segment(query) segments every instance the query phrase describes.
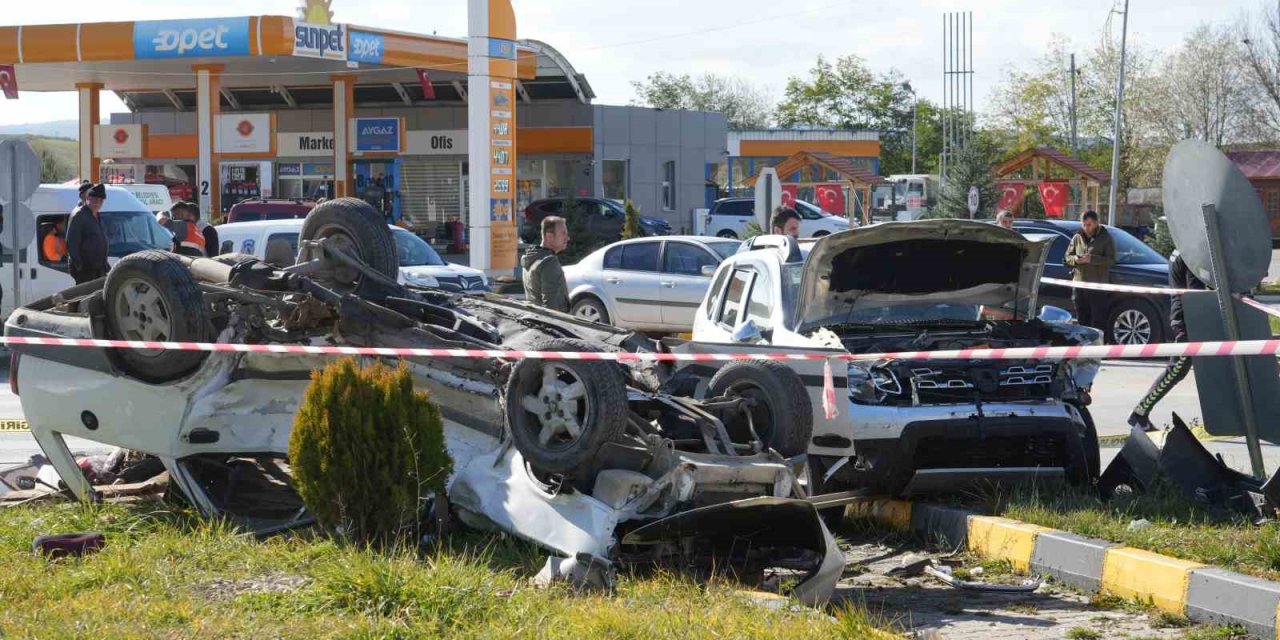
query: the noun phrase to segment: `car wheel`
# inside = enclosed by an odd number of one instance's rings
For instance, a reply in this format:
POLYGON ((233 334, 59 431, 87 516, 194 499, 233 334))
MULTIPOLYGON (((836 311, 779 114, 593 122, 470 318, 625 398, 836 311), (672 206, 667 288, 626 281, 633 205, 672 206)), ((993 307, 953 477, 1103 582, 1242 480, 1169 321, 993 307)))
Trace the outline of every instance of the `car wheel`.
POLYGON ((738 235, 734 231, 730 230, 723 230, 717 233, 717 237, 728 239, 738 239, 738 235))
MULTIPOLYGON (((104 289, 107 332, 110 339, 153 342, 209 342, 212 330, 201 291, 193 275, 180 258, 165 251, 146 251, 125 256, 108 274, 104 289)), ((207 356, 206 352, 157 349, 118 349, 114 351, 123 370, 129 375, 150 383, 166 382, 186 375, 199 366, 207 356)))
MULTIPOLYGON (((340 198, 326 201, 315 207, 305 220, 300 233, 299 262, 322 257, 318 250, 305 246, 308 241, 325 240, 333 247, 357 259, 393 281, 397 279, 399 270, 395 241, 382 216, 369 203, 353 198, 340 198)), ((385 287, 353 268, 340 264, 335 264, 315 276, 317 281, 341 294, 371 295, 382 291, 385 287)))
POLYGON ((830 232, 823 230, 825 231, 819 231, 814 233, 812 237, 815 238, 821 238, 830 235, 830 232))
MULTIPOLYGON (((619 437, 626 427, 629 409, 626 386, 616 363, 599 361, 525 359, 516 364, 508 380, 505 396, 507 426, 516 448, 533 467, 543 472, 574 475, 590 469, 600 448, 619 437)), ((564 339, 539 340, 529 348, 541 351, 595 352, 600 349, 584 341, 564 339)))
POLYGON ((1155 308, 1149 301, 1139 298, 1125 298, 1113 305, 1110 311, 1107 327, 1107 339, 1111 344, 1132 345, 1142 345, 1163 342, 1164 332, 1160 322, 1160 317, 1155 308))
POLYGON ((610 317, 603 303, 599 300, 591 296, 584 296, 573 304, 571 311, 572 315, 587 321, 602 324, 610 324, 610 317))
POLYGON ((754 407, 750 408, 750 423, 742 413, 726 417, 725 426, 734 442, 749 443, 751 426, 766 447, 774 449, 784 456, 792 456, 807 452, 813 425, 813 412, 807 389, 797 373, 782 363, 771 361, 746 361, 726 365, 713 376, 708 386, 707 397, 742 397, 755 402, 754 407))

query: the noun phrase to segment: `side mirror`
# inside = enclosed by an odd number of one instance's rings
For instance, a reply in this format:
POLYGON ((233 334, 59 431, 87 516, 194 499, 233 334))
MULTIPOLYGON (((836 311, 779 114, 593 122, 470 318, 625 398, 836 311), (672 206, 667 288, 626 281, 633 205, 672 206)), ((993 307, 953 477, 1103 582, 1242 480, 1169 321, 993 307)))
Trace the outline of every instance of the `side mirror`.
POLYGON ((700 270, 701 275, 705 277, 709 277, 713 276, 717 268, 717 265, 703 265, 700 270))
POLYGON ((1064 309, 1053 305, 1045 305, 1040 309, 1039 319, 1044 322, 1051 323, 1070 323, 1073 319, 1071 313, 1064 309))
POLYGON ((762 336, 762 332, 753 320, 749 319, 733 331, 732 340, 736 343, 741 343, 745 344, 754 343, 760 340, 762 336))

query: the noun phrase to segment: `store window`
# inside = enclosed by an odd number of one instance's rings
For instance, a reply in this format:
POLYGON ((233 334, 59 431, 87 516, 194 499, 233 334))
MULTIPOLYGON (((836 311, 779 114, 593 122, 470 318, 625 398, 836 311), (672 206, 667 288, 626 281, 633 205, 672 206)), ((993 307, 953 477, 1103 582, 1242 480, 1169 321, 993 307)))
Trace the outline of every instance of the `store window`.
POLYGON ((662 169, 662 206, 665 211, 674 211, 676 208, 675 189, 676 179, 676 163, 672 161, 663 162, 662 169))
POLYGON ((624 200, 628 198, 628 162, 624 160, 603 160, 601 164, 602 186, 603 197, 611 199, 624 200))
POLYGON ((221 201, 222 213, 226 212, 237 203, 247 200, 252 200, 271 196, 271 191, 269 186, 264 185, 264 179, 269 179, 270 173, 270 163, 250 162, 225 162, 220 165, 222 194, 221 201))
POLYGON ((334 167, 332 163, 281 163, 276 166, 276 192, 280 198, 295 200, 314 200, 322 197, 329 198, 334 191, 334 167))

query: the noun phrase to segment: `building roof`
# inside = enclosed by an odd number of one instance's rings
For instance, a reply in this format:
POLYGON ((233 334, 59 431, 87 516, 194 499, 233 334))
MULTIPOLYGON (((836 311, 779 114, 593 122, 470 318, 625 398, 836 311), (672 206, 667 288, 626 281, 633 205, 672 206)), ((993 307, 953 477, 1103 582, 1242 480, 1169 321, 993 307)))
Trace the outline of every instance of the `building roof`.
POLYGON ((729 131, 729 137, 731 141, 747 140, 752 141, 880 141, 880 132, 868 130, 845 130, 823 129, 800 130, 786 129, 763 129, 753 130, 729 131))
POLYGON ((1224 154, 1250 179, 1280 179, 1280 150, 1243 150, 1239 151, 1228 151, 1224 154))
MULTIPOLYGON (((859 186, 865 186, 883 183, 885 179, 864 169, 848 159, 825 152, 811 151, 800 151, 780 162, 774 168, 780 179, 794 173, 809 164, 818 164, 834 171, 840 176, 841 180, 851 182, 859 186)), ((746 187, 753 186, 759 177, 759 173, 743 181, 746 187)))
POLYGON ((1035 147, 1024 151, 998 166, 995 171, 998 177, 1002 178, 1016 171, 1029 165, 1036 159, 1045 159, 1052 163, 1064 168, 1087 180, 1105 184, 1110 182, 1110 176, 1104 172, 1051 147, 1035 147))

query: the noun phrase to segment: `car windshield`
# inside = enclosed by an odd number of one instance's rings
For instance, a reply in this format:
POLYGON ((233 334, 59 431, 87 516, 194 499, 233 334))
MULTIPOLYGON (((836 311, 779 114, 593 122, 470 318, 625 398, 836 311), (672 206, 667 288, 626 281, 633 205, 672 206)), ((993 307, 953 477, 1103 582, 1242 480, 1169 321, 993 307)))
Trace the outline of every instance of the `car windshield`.
POLYGON ((1115 228, 1108 228, 1114 241, 1116 253, 1116 264, 1132 265, 1149 264, 1166 264, 1167 260, 1152 248, 1134 236, 1123 230, 1115 228))
POLYGON ((402 228, 393 228, 393 235, 396 242, 399 265, 403 267, 422 266, 443 266, 447 264, 430 245, 417 236, 402 228))
POLYGON ((706 243, 721 259, 725 259, 737 252, 741 245, 741 241, 725 241, 721 242, 710 242, 706 243))
POLYGON ((149 212, 131 211, 102 211, 101 220, 109 245, 108 251, 111 257, 123 257, 130 254, 153 249, 172 250, 172 235, 157 222, 155 216, 149 212))

